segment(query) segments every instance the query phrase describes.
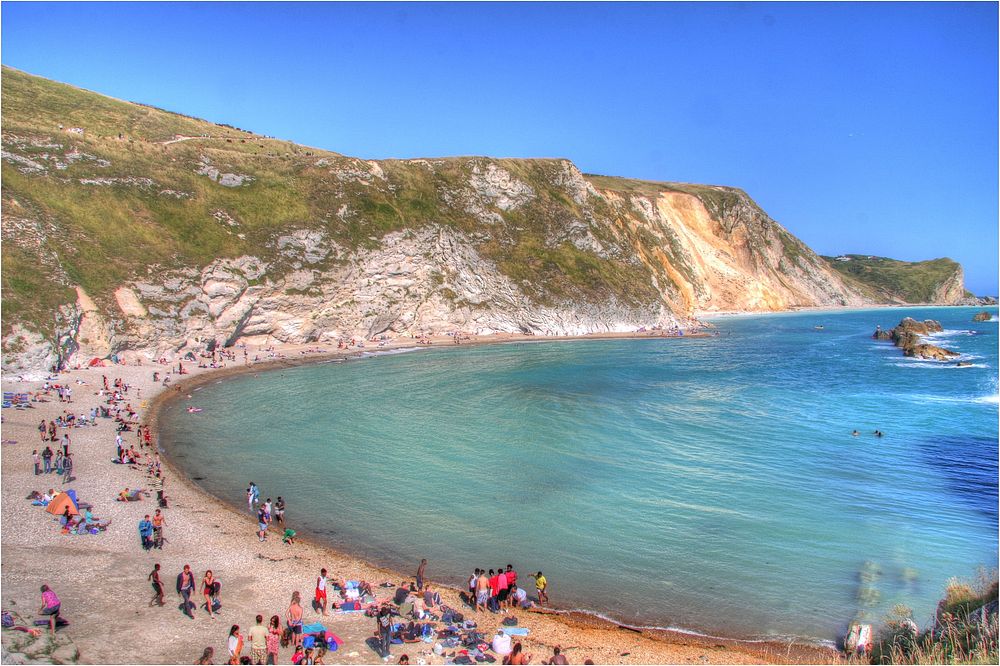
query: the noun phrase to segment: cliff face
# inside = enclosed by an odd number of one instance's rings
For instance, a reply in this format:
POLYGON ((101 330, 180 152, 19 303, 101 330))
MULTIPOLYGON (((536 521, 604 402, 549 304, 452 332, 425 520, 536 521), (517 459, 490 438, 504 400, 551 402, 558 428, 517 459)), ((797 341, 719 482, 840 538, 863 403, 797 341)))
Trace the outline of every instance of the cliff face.
POLYGON ((3 77, 3 365, 8 373, 45 369, 61 358, 73 361, 130 349, 156 357, 219 342, 320 342, 381 334, 514 331, 563 334, 691 325, 696 311, 727 310, 770 311, 808 305, 861 305, 873 301, 769 217, 743 191, 724 187, 647 182, 583 174, 569 161, 468 158, 363 161, 92 94, 4 68, 3 77))

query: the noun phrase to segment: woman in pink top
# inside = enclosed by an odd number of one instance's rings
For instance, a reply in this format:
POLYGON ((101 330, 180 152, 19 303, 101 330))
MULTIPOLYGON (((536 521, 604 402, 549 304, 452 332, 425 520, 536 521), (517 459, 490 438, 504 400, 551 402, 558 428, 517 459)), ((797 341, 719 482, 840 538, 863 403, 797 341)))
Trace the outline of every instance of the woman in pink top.
POLYGON ((40 611, 41 615, 49 616, 50 633, 55 634, 56 624, 59 617, 60 605, 60 601, 57 595, 46 585, 42 585, 40 589, 42 594, 43 605, 40 611))

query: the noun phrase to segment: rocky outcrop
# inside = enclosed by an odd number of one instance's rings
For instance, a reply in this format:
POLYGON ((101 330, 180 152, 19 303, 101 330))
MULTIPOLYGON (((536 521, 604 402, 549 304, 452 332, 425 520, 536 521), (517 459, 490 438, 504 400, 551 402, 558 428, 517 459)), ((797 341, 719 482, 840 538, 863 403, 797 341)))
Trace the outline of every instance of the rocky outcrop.
POLYGON ((981 322, 988 321, 992 318, 992 314, 987 311, 983 311, 978 313, 973 316, 973 322, 981 322))
POLYGON ((921 323, 907 316, 894 328, 886 331, 878 327, 872 337, 879 340, 890 340, 903 351, 904 356, 931 360, 948 361, 961 355, 958 353, 924 342, 923 337, 943 330, 941 324, 934 320, 926 320, 921 323))

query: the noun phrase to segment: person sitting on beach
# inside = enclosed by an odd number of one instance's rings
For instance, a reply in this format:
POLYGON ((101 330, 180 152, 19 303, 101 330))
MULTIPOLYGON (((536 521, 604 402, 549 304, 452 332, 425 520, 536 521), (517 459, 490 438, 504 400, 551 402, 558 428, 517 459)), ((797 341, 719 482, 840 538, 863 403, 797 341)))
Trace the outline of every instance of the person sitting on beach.
POLYGON ((424 606, 429 612, 440 608, 442 602, 439 592, 433 591, 430 584, 424 585, 423 598, 424 606))
POLYGON ((522 644, 518 642, 513 645, 511 653, 502 661, 503 664, 507 664, 511 666, 523 666, 530 663, 531 655, 525 654, 522 650, 522 644))
POLYGON ((393 599, 393 603, 397 606, 402 605, 405 601, 411 590, 406 586, 405 581, 400 583, 400 585, 395 591, 393 599))
POLYGON ((565 656, 561 652, 561 648, 557 646, 553 648, 553 655, 547 663, 554 666, 567 666, 569 663, 565 656))

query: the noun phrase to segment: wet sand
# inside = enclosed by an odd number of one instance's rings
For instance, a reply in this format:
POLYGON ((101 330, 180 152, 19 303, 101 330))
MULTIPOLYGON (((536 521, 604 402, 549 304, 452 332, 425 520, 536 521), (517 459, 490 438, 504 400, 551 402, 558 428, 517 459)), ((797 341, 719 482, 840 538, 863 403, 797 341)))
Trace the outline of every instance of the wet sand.
MULTIPOLYGON (((372 634, 375 621, 358 613, 321 618, 309 605, 319 568, 326 567, 332 577, 396 583, 413 575, 378 568, 306 538, 288 547, 274 533, 265 544, 256 538, 256 522, 234 497, 229 504, 209 495, 184 478, 161 452, 170 506, 165 512, 167 542, 162 551, 143 552, 139 542, 137 523, 155 509, 155 499, 126 503, 113 501, 119 490, 149 485, 144 472, 110 462, 115 454, 113 419, 98 419, 98 426, 69 429, 75 463, 73 486, 82 500, 92 502, 96 517, 113 519, 108 530, 98 535, 62 535, 54 517, 24 499, 30 491, 64 487, 54 475, 35 477, 30 452, 44 448, 36 428, 40 419, 52 420, 66 408, 78 414, 104 402, 96 394, 104 374, 111 381, 119 377, 131 386, 127 399, 156 433, 156 410, 167 400, 184 397, 196 385, 238 373, 255 372, 363 353, 416 346, 404 338, 380 348, 371 345, 362 350, 303 353, 317 345, 275 346, 275 352, 285 355, 245 368, 239 349, 236 362, 219 369, 202 369, 185 362, 189 375, 171 374, 170 389, 152 381, 154 370, 162 375, 171 368, 144 360, 142 365, 113 365, 63 372, 56 381, 73 386, 73 404, 61 404, 53 393, 49 401, 25 410, 4 409, 3 439, 2 460, 2 604, 32 615, 40 604, 39 585, 47 582, 62 598, 64 615, 72 622, 64 631, 77 643, 84 663, 191 663, 207 645, 216 648, 215 663, 225 663, 225 642, 231 623, 248 630, 256 614, 284 616, 293 590, 302 592, 306 622, 321 621, 345 641, 339 652, 327 654, 326 663, 383 663, 364 641, 372 634), (209 568, 222 582, 222 611, 214 621, 200 608, 193 620, 181 614, 174 580, 184 563, 190 564, 198 579, 209 568), (162 608, 148 605, 153 592, 145 578, 155 561, 161 564, 167 604, 162 608)), ((540 613, 518 610, 519 625, 531 631, 523 646, 538 664, 559 644, 571 663, 578 664, 589 658, 598 663, 789 663, 836 661, 835 652, 809 646, 716 639, 676 632, 633 630, 582 613, 540 613)), ((499 624, 500 615, 475 614, 462 603, 456 590, 441 588, 444 601, 479 622, 480 631, 490 637, 499 624)), ((403 653, 431 664, 445 663, 423 643, 392 646, 392 663, 403 653)), ((538 336, 499 335, 474 338, 461 345, 568 339, 538 336)), ((4 377, 3 391, 40 390, 42 382, 17 382, 4 377)), ((646 334, 579 335, 576 339, 660 337, 646 334)), ((457 347, 449 337, 434 338, 434 347, 457 347)), ((282 648, 278 663, 290 663, 291 648, 282 648)), ((135 431, 123 433, 127 445, 136 441, 135 431)), ((435 582, 434 562, 427 569, 428 580, 435 582)), ((294 507, 289 507, 289 525, 294 528, 294 507)), ((393 590, 379 590, 380 600, 393 590)))

